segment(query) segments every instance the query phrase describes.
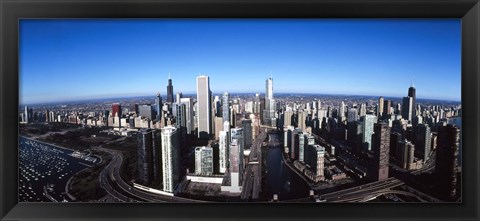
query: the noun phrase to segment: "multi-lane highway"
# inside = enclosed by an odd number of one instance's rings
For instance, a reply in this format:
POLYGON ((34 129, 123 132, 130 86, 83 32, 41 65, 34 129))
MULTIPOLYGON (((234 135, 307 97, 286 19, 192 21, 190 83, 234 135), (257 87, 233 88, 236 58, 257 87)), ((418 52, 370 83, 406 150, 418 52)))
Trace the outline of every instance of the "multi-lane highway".
POLYGON ((328 202, 353 202, 358 201, 363 199, 367 196, 374 194, 400 186, 404 184, 404 182, 392 177, 385 180, 379 181, 374 182, 363 185, 350 188, 334 192, 321 195, 320 196, 321 199, 324 199, 328 202))

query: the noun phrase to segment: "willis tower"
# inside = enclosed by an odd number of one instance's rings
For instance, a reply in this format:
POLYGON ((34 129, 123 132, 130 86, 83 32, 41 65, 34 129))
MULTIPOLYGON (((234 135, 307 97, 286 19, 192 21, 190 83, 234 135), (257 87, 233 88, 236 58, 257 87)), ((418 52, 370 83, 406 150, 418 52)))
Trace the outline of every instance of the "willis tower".
POLYGON ((169 76, 167 88, 167 102, 172 103, 174 102, 173 95, 173 89, 172 80, 170 76, 170 73, 169 76))

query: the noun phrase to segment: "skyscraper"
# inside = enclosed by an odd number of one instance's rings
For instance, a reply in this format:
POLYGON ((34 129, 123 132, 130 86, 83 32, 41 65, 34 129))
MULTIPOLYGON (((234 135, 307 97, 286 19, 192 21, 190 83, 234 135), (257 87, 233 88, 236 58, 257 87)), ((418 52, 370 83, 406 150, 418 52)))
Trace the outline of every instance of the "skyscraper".
POLYGON ((414 108, 412 101, 413 103, 413 98, 409 96, 405 97, 403 97, 402 112, 402 117, 410 122, 412 121, 412 116, 413 106, 414 108))
POLYGON ((230 181, 230 192, 241 192, 243 170, 243 151, 240 144, 242 142, 235 138, 231 140, 230 147, 229 163, 230 181))
POLYGON ((356 108, 351 108, 348 110, 347 121, 349 123, 350 123, 354 122, 358 120, 358 115, 357 111, 358 112, 356 108))
MULTIPOLYGON (((187 114, 186 105, 183 103, 177 103, 173 105, 177 106, 176 107, 176 114, 175 118, 176 122, 176 126, 179 139, 179 144, 180 150, 184 150, 187 146, 187 120, 186 116, 187 114)), ((182 153, 182 151, 179 152, 182 153)), ((182 154, 179 155, 182 156, 182 154)))
POLYGON ((414 157, 415 145, 410 142, 407 140, 400 140, 398 143, 398 147, 396 156, 397 160, 400 164, 400 166, 404 169, 410 170, 413 169, 414 157))
POLYGON ((230 112, 229 99, 229 95, 226 91, 222 97, 222 114, 223 122, 228 121, 232 121, 228 118, 230 118, 230 112))
POLYGON ((266 94, 265 99, 273 99, 273 80, 272 78, 268 78, 266 81, 266 94))
POLYGON ((212 115, 211 94, 209 81, 209 77, 203 75, 197 77, 197 109, 196 111, 197 115, 198 137, 204 139, 208 139, 212 132, 212 115))
MULTIPOLYGON (((214 109, 213 107, 214 115, 212 116, 219 117, 223 117, 223 107, 221 103, 222 103, 219 97, 220 96, 215 96, 213 101, 213 105, 214 109)), ((223 99, 223 96, 222 97, 223 99)))
POLYGON ((242 152, 241 152, 243 155, 244 143, 244 132, 243 128, 231 128, 230 131, 231 131, 230 136, 230 140, 237 139, 239 141, 238 144, 242 152))
POLYGON ((345 104, 342 100, 339 107, 339 117, 341 118, 345 117, 345 104))
POLYGON ((163 179, 163 183, 164 191, 169 192, 174 192, 175 188, 178 184, 180 180, 179 153, 179 146, 177 130, 175 127, 169 126, 165 126, 167 127, 162 128, 161 133, 162 155, 163 179))
POLYGON ((284 126, 290 126, 292 125, 292 121, 293 111, 291 110, 288 110, 284 111, 284 126))
POLYGON ((25 118, 25 123, 32 123, 33 121, 33 112, 31 108, 28 108, 28 106, 25 106, 25 110, 24 112, 25 116, 24 120, 25 118))
POLYGON ((243 173, 243 163, 244 141, 244 130, 241 128, 231 128, 230 131, 230 141, 231 147, 229 152, 230 156, 230 168, 238 168, 237 172, 238 171, 241 176, 243 173), (234 139, 236 143, 234 148, 234 139), (232 162, 232 158, 235 161, 237 162, 232 162))
POLYGON ((308 145, 307 148, 307 152, 305 162, 310 166, 311 170, 311 174, 307 174, 312 177, 314 182, 318 182, 319 181, 324 180, 324 163, 325 147, 316 144, 312 145, 308 145))
POLYGON ((227 163, 229 158, 228 157, 228 151, 229 147, 228 143, 228 132, 226 131, 220 131, 219 140, 219 169, 220 173, 225 173, 227 168, 228 163, 227 163))
POLYGON ((182 98, 183 98, 183 93, 180 92, 176 94, 176 100, 175 101, 176 103, 180 103, 182 98))
POLYGON ((269 77, 266 81, 266 87, 265 104, 265 108, 263 116, 263 122, 265 125, 272 126, 276 123, 275 114, 276 106, 273 94, 273 79, 269 77))
POLYGON ((148 184, 159 179, 160 177, 159 175, 162 170, 161 159, 160 154, 161 156, 160 147, 161 145, 160 132, 156 130, 148 129, 144 128, 140 129, 137 135, 137 163, 138 179, 144 184, 148 184))
POLYGON ((152 138, 151 129, 141 129, 137 136, 137 158, 138 156, 137 162, 138 178, 142 184, 149 184, 153 177, 153 161, 152 138))
POLYGON ((374 144, 373 153, 374 151, 373 179, 378 181, 388 179, 389 161, 390 139, 390 128, 387 123, 383 122, 375 124, 374 144))
POLYGON ((260 99, 261 101, 260 94, 258 93, 256 93, 254 101, 254 109, 253 113, 258 114, 262 113, 261 112, 261 107, 260 107, 261 102, 260 99))
POLYGON ((161 119, 163 103, 162 104, 162 99, 159 91, 156 96, 155 104, 156 116, 156 120, 159 121, 161 119))
POLYGON ((139 116, 146 118, 150 120, 154 120, 155 118, 155 112, 154 109, 156 108, 150 105, 146 104, 144 105, 140 105, 139 108, 139 116))
POLYGON ((431 132, 430 127, 426 124, 419 124, 417 127, 416 134, 415 138, 416 138, 415 142, 415 146, 418 154, 418 156, 422 158, 424 162, 428 160, 429 158, 431 146, 431 132))
POLYGON ((366 114, 366 104, 364 103, 363 102, 360 106, 360 116, 365 116, 366 114))
POLYGON ((173 90, 172 79, 170 77, 170 73, 169 76, 167 88, 167 102, 172 103, 174 102, 173 94, 173 90))
POLYGON ((303 137, 303 133, 302 131, 298 129, 294 129, 292 132, 291 145, 289 150, 290 158, 294 160, 297 160, 299 156, 299 148, 301 141, 304 145, 303 141, 300 140, 300 137, 303 137))
POLYGON ((379 98, 379 100, 377 108, 377 118, 380 119, 382 118, 384 109, 384 99, 381 95, 379 98))
POLYGON ((112 105, 112 117, 117 117, 115 116, 121 117, 122 115, 121 105, 119 103, 115 103, 113 104, 112 105))
POLYGON ((161 146, 162 148, 161 141, 161 131, 159 130, 153 129, 151 133, 152 135, 152 147, 153 155, 152 153, 153 159, 153 180, 156 181, 160 181, 162 180, 162 176, 161 174, 163 170, 162 159, 161 146))
POLYGON ((195 150, 195 174, 200 175, 212 175, 213 173, 214 168, 213 163, 213 148, 211 147, 203 146, 201 147, 196 147, 195 150))
POLYGON ((412 99, 412 116, 416 116, 416 90, 413 84, 409 87, 408 92, 408 97, 411 97, 412 99))
POLYGON ((353 152, 357 155, 359 155, 361 151, 362 147, 362 143, 363 135, 362 137, 363 126, 363 122, 357 121, 356 122, 352 122, 347 124, 347 130, 348 128, 347 136, 347 140, 348 142, 352 147, 353 152))
POLYGON ((193 100, 190 98, 182 98, 181 97, 180 102, 185 105, 186 114, 185 117, 186 126, 187 130, 187 134, 192 134, 193 130, 194 132, 195 125, 193 109, 193 100))
POLYGON ((384 100, 383 111, 383 115, 386 116, 390 115, 391 114, 391 110, 392 102, 391 100, 384 100))
POLYGON ((187 123, 187 119, 186 114, 187 116, 186 104, 182 103, 178 103, 174 106, 176 106, 176 117, 175 115, 176 124, 177 128, 185 128, 185 132, 186 131, 187 123))
POLYGON ((438 137, 435 170, 436 176, 438 180, 439 192, 447 198, 451 200, 456 196, 456 192, 458 165, 457 157, 459 149, 460 135, 460 129, 454 125, 448 124, 448 125, 439 127, 438 132, 438 137))
POLYGON ((299 127, 302 131, 306 130, 306 118, 307 113, 303 111, 299 111, 297 114, 298 118, 298 129, 299 127))
POLYGON ((377 121, 376 116, 368 114, 368 115, 363 116, 361 117, 362 125, 362 132, 363 130, 362 137, 362 141, 364 149, 370 151, 372 144, 371 146, 372 141, 371 141, 373 133, 374 133, 374 123, 378 122, 377 121))
POLYGON ((215 116, 214 119, 214 129, 215 139, 218 140, 220 135, 220 131, 224 130, 223 129, 223 121, 222 117, 219 117, 215 116))
POLYGON ((252 126, 252 120, 248 119, 243 119, 242 122, 242 126, 244 133, 244 147, 245 149, 249 149, 252 145, 253 141, 252 126))
POLYGON ((308 145, 308 134, 304 133, 303 133, 299 135, 299 143, 298 154, 298 158, 299 162, 305 162, 305 154, 306 148, 308 145))

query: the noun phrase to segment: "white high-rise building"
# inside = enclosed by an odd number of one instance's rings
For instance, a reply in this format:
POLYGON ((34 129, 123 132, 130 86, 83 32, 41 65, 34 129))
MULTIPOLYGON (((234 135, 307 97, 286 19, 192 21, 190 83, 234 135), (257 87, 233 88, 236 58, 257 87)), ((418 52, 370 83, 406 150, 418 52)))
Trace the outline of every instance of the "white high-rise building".
POLYGON ((213 173, 214 168, 213 161, 213 148, 211 147, 203 146, 201 147, 196 147, 195 150, 195 174, 198 175, 212 175, 213 173))
POLYGON ((381 95, 379 98, 379 101, 377 107, 377 117, 380 118, 383 116, 384 104, 384 99, 381 95))
POLYGON ((229 121, 225 121, 223 125, 223 131, 231 132, 230 131, 230 122, 229 121))
POLYGON ((366 114, 366 104, 364 103, 363 102, 360 106, 360 111, 359 115, 361 116, 365 116, 366 114))
POLYGON ((55 114, 52 110, 50 113, 49 111, 49 120, 47 121, 51 122, 55 122, 55 114))
POLYGON ((377 119, 376 116, 369 114, 366 115, 361 117, 363 134, 362 135, 362 143, 367 146, 365 146, 365 150, 369 150, 370 152, 372 145, 372 136, 374 133, 374 124, 377 123, 377 119))
POLYGON ((219 172, 221 173, 225 173, 227 169, 228 155, 228 132, 226 131, 220 131, 219 140, 219 172))
POLYGON ((275 114, 276 106, 273 94, 273 79, 269 77, 266 81, 266 86, 265 105, 264 116, 263 123, 266 125, 272 126, 276 124, 276 119, 275 114))
POLYGON ((266 81, 266 95, 265 99, 273 99, 273 80, 272 78, 268 78, 266 81))
POLYGON ((339 116, 341 117, 345 117, 345 105, 343 101, 342 101, 339 108, 339 113, 340 111, 339 116))
POLYGON ((179 146, 177 129, 171 126, 167 126, 161 129, 162 162, 163 174, 163 183, 164 191, 173 193, 180 180, 179 153, 179 146))
POLYGON ((229 99, 229 95, 226 91, 222 97, 222 114, 223 122, 228 121, 230 121, 230 112, 229 99))
POLYGON ((197 113, 198 138, 204 138, 208 139, 212 133, 212 115, 211 94, 209 82, 209 77, 203 75, 197 77, 197 113))
POLYGON ((28 106, 25 106, 24 116, 25 115, 24 119, 25 121, 23 122, 27 123, 30 123, 29 120, 31 117, 30 115, 29 117, 29 110, 28 106))
POLYGON ((244 106, 245 112, 249 113, 253 113, 253 109, 254 105, 253 101, 249 101, 247 102, 246 102, 244 106))

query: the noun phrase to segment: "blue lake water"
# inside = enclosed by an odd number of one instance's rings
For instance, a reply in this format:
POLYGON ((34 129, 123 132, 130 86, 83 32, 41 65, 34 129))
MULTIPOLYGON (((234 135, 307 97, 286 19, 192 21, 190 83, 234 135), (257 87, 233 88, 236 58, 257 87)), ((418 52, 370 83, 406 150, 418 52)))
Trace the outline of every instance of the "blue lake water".
POLYGON ((73 151, 56 147, 52 145, 47 144, 23 137, 19 137, 19 202, 52 202, 53 200, 61 202, 65 198, 69 200, 64 194, 67 181, 76 173, 88 167, 87 165, 92 165, 94 163, 70 156, 73 151), (44 194, 46 191, 51 198, 49 198, 44 194))

